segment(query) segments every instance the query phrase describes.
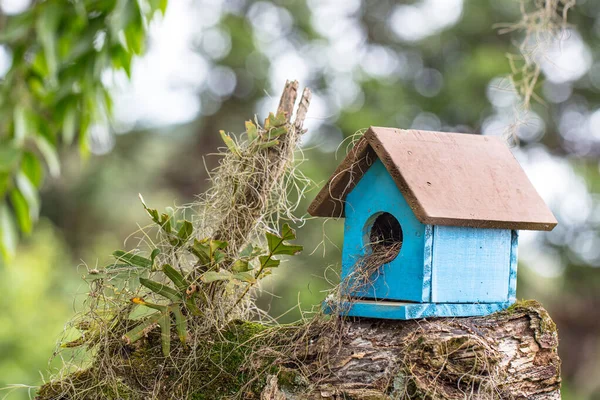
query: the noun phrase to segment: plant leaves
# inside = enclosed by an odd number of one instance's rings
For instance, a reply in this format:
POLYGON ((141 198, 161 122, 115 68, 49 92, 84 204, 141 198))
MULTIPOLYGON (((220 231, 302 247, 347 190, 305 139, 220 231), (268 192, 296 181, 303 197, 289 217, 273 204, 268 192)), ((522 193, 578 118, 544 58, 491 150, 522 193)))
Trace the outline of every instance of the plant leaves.
POLYGON ((62 128, 62 136, 63 140, 66 145, 71 145, 74 139, 76 131, 76 122, 77 116, 75 107, 68 107, 63 117, 62 128))
POLYGON ((288 131, 286 126, 282 126, 280 127, 274 128, 270 130, 268 134, 270 139, 276 138, 282 135, 287 133, 288 131))
POLYGON ((142 305, 152 309, 160 310, 163 314, 164 313, 168 311, 168 306, 164 305, 160 305, 148 302, 139 297, 135 297, 130 300, 135 304, 142 305))
POLYGON ((39 188, 43 180, 44 175, 44 171, 40 161, 33 153, 29 152, 24 152, 21 161, 21 170, 35 187, 39 188))
POLYGON ((154 265, 155 258, 161 253, 161 250, 157 248, 155 248, 151 253, 151 260, 154 265))
POLYGON ((24 198, 27 202, 29 209, 29 215, 32 221, 36 222, 39 215, 40 209, 40 201, 38 192, 35 186, 23 172, 18 172, 15 177, 16 185, 18 189, 24 198))
POLYGON ((264 142, 259 144, 259 149, 264 149, 275 146, 279 144, 279 140, 269 140, 271 141, 264 142))
POLYGON ((193 226, 191 222, 186 220, 184 220, 177 234, 177 235, 181 241, 181 244, 185 243, 193 233, 193 226))
POLYGON ((161 268, 165 274, 175 285, 180 291, 180 292, 185 293, 189 285, 181 273, 174 268, 170 264, 166 264, 161 268))
POLYGON ((118 251, 113 252, 113 256, 118 260, 126 263, 130 265, 135 266, 146 268, 151 268, 153 264, 153 261, 147 258, 137 255, 132 254, 121 250, 116 250, 118 251))
POLYGON ((233 275, 233 278, 239 280, 243 282, 252 283, 256 283, 256 279, 251 273, 247 272, 240 272, 233 275))
POLYGON ((26 113, 24 108, 18 105, 14 109, 13 117, 14 121, 14 140, 17 145, 22 145, 28 132, 27 121, 26 113))
POLYGON ((239 259, 241 260, 237 260, 232 264, 231 268, 233 272, 245 272, 251 270, 250 265, 248 261, 239 259))
POLYGON ((199 260, 202 265, 207 265, 211 263, 211 258, 210 247, 206 243, 194 239, 194 244, 189 247, 189 251, 193 253, 199 260))
POLYGON ((0 172, 11 172, 13 168, 17 165, 20 159, 21 155, 21 151, 18 147, 11 143, 2 143, 0 146, 0 172))
POLYGON ((250 120, 249 120, 245 122, 246 133, 249 141, 252 142, 258 137, 258 130, 256 125, 250 120))
POLYGON ((274 259, 270 256, 261 256, 260 255, 259 260, 261 264, 261 269, 278 267, 280 264, 281 260, 275 259, 274 259))
POLYGON ((175 318, 175 322, 176 330, 180 341, 185 347, 187 340, 187 321, 183 314, 178 306, 174 305, 174 306, 169 307, 173 314, 175 318))
POLYGON ((271 233, 266 232, 266 237, 269 250, 272 255, 293 255, 297 254, 303 250, 303 247, 299 245, 290 245, 285 243, 286 240, 292 240, 296 238, 295 231, 290 228, 288 224, 284 224, 281 232, 281 236, 276 235, 271 233))
POLYGON ((176 291, 170 287, 164 284, 148 279, 140 277, 139 280, 141 284, 155 293, 164 297, 174 302, 180 302, 183 300, 182 296, 176 291))
POLYGON ((218 281, 222 281, 229 280, 231 279, 232 275, 229 271, 223 270, 219 270, 221 271, 209 271, 204 273, 201 277, 202 282, 207 283, 218 281))
POLYGON ((30 234, 32 229, 32 224, 33 222, 30 213, 29 207, 24 197, 18 189, 14 189, 10 191, 10 200, 19 226, 22 232, 26 234, 30 234))
POLYGON ((150 316, 141 323, 123 335, 123 339, 127 344, 131 344, 135 342, 141 338, 147 335, 148 332, 153 329, 153 325, 157 323, 162 316, 162 312, 156 312, 150 316))
POLYGON ((161 328, 161 341, 163 356, 168 357, 170 353, 170 335, 171 323, 170 314, 167 312, 159 317, 158 323, 161 328))
POLYGON ((242 156, 241 155, 237 146, 234 140, 222 130, 219 131, 219 132, 223 141, 231 153, 238 156, 242 156))
POLYGON ((47 165, 50 173, 54 177, 58 177, 60 174, 60 162, 55 148, 45 137, 38 135, 33 135, 36 145, 40 152, 42 154, 47 165))
POLYGON ((17 245, 18 237, 17 232, 13 218, 5 203, 0 203, 0 252, 4 259, 11 259, 14 255, 17 245))

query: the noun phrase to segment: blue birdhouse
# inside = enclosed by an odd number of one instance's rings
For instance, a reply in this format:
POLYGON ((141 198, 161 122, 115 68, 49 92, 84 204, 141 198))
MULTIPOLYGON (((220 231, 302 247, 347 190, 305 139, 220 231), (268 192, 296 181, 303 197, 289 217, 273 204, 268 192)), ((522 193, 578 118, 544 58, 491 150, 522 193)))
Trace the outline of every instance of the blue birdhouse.
POLYGON ((351 282, 361 264, 367 259, 378 264, 368 270, 367 284, 346 284, 344 295, 350 298, 347 307, 340 308, 345 315, 397 319, 486 315, 505 308, 516 301, 518 230, 551 230, 558 222, 536 191, 506 145, 499 138, 476 135, 371 127, 352 149, 309 207, 309 213, 314 216, 345 218, 344 239, 342 255, 342 282, 351 282))

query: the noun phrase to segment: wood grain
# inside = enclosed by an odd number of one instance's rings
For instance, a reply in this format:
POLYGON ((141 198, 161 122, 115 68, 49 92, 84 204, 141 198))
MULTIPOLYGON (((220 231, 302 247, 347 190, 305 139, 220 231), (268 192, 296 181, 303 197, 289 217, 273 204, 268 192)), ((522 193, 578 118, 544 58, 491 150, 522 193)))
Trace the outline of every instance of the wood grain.
POLYGON ((271 381, 266 390, 271 394, 264 399, 410 399, 462 400, 467 399, 503 399, 560 400, 560 360, 557 353, 558 339, 555 325, 541 305, 534 301, 519 303, 508 310, 485 317, 399 321, 364 319, 349 320, 338 330, 317 330, 308 344, 299 340, 296 360, 289 363, 288 383, 296 370, 300 376, 309 378, 303 389, 299 391, 280 380, 278 388, 276 382, 271 381))

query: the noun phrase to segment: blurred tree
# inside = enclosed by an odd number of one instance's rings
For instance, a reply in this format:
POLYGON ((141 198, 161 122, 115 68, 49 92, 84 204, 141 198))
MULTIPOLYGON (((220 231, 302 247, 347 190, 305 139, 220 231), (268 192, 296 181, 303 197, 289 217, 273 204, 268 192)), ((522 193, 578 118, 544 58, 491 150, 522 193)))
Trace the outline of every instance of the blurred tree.
POLYGON ((24 12, 15 16, 0 15, 0 41, 3 51, 11 54, 12 62, 0 85, 0 209, 0 256, 7 258, 14 254, 18 237, 14 216, 22 233, 29 234, 40 210, 38 190, 42 183, 44 175, 43 159, 52 177, 60 174, 60 164, 57 151, 58 144, 70 145, 78 135, 80 152, 85 156, 88 150, 88 138, 93 135, 97 141, 108 133, 108 121, 111 115, 112 101, 104 75, 110 69, 122 69, 130 76, 133 56, 142 54, 148 22, 157 11, 166 12, 167 0, 130 1, 124 0, 52 0, 36 2, 24 12))

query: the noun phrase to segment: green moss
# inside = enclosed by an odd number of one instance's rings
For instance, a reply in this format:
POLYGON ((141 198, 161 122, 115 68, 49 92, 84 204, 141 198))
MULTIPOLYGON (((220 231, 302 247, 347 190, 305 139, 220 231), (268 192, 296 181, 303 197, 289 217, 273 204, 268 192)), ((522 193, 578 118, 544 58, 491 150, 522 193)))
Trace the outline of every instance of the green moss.
POLYGON ((120 380, 112 381, 110 384, 99 380, 97 372, 91 369, 79 371, 71 374, 67 380, 51 382, 42 386, 37 395, 36 399, 40 400, 75 399, 96 399, 119 400, 136 400, 140 398, 136 391, 120 380), (82 394, 82 388, 85 388, 85 395, 82 394))
MULTIPOLYGON (((213 400, 220 399, 229 395, 235 395, 244 390, 248 392, 248 397, 255 393, 259 393, 265 384, 265 376, 259 376, 250 382, 256 373, 256 369, 260 369, 261 365, 253 365, 256 360, 250 360, 250 356, 261 343, 260 333, 264 332, 268 327, 258 323, 242 321, 234 321, 223 331, 221 337, 212 344, 208 351, 208 362, 203 366, 203 370, 196 373, 196 379, 199 389, 191 398, 197 400, 213 400)), ((273 372, 269 369, 263 375, 273 372)), ((269 360, 262 360, 268 365, 269 360)))
POLYGON ((553 334, 558 331, 556 325, 547 312, 539 302, 535 300, 519 300, 502 312, 506 315, 510 315, 521 312, 533 313, 537 314, 540 318, 540 334, 553 334))

